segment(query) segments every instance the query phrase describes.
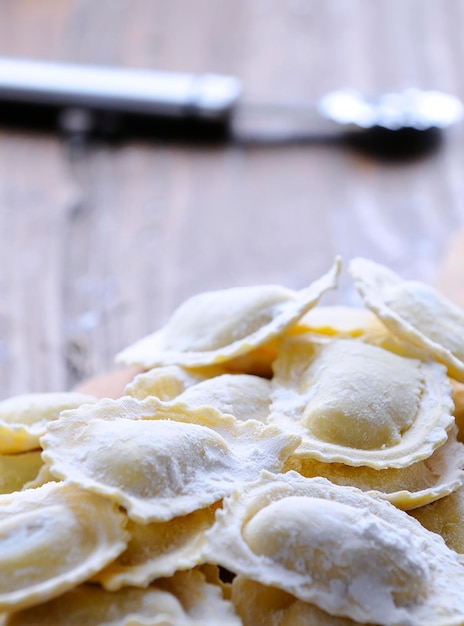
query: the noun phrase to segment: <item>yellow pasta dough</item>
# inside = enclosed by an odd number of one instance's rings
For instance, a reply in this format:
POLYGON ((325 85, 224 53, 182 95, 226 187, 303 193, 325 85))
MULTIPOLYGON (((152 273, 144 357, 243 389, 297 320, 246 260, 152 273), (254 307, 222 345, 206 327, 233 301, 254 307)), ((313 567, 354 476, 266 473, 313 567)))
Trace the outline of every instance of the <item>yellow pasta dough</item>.
POLYGON ((83 584, 56 598, 30 608, 15 612, 5 616, 5 621, 0 622, 2 626, 49 626, 53 625, 68 626, 113 626, 144 626, 148 624, 152 626, 183 626, 188 624, 185 614, 177 598, 168 592, 157 589, 149 589, 125 588, 117 592, 110 593, 95 585, 83 584))
POLYGON ((375 329, 379 332, 386 329, 372 312, 367 309, 339 305, 337 306, 318 306, 313 308, 300 319, 291 331, 306 332, 310 331, 331 336, 344 337, 358 337, 367 332, 371 332, 375 329))
POLYGON ((458 440, 464 442, 464 384, 453 381, 453 401, 455 406, 454 411, 454 416, 455 420, 458 430, 458 440))
POLYGON ((300 441, 299 436, 283 434, 276 426, 266 426, 254 420, 240 422, 231 416, 225 416, 212 408, 190 409, 184 404, 164 404, 155 398, 139 401, 128 396, 115 401, 104 399, 93 405, 86 405, 74 411, 65 412, 59 420, 49 424, 47 434, 41 438, 44 459, 55 476, 94 492, 103 494, 126 507, 129 517, 139 523, 165 521, 207 506, 222 498, 237 485, 254 479, 263 467, 278 472, 300 441))
POLYGON ((44 434, 47 423, 57 418, 62 410, 74 408, 84 403, 97 402, 94 396, 72 392, 49 393, 41 393, 25 394, 9 398, 0 402, 0 453, 16 453, 39 448, 39 437, 44 434))
POLYGON ((411 514, 418 520, 429 530, 439 534, 443 537, 447 545, 461 555, 461 559, 464 566, 464 486, 461 487, 449 495, 423 507, 411 511, 411 514))
POLYGON ((231 603, 221 598, 219 588, 208 583, 201 571, 195 569, 188 572, 180 572, 170 578, 164 579, 146 589, 127 587, 118 591, 109 592, 95 585, 83 584, 54 599, 37 606, 7 615, 3 626, 97 626, 178 626, 241 626, 241 622, 235 613, 231 603))
POLYGON ((183 402, 193 408, 204 406, 212 406, 223 413, 231 414, 239 420, 254 419, 265 422, 269 414, 271 389, 269 380, 250 374, 234 374, 219 372, 217 367, 207 368, 211 376, 207 376, 200 370, 189 370, 173 365, 153 369, 137 377, 126 389, 126 393, 138 399, 142 399, 152 396, 168 402, 172 400, 183 402))
POLYGON ((464 570, 456 553, 448 548, 441 537, 428 531, 406 513, 386 502, 366 494, 352 487, 340 487, 320 478, 306 479, 293 472, 281 476, 263 472, 260 480, 225 499, 214 526, 207 534, 206 558, 236 573, 266 585, 277 587, 335 616, 346 617, 356 621, 383 625, 406 624, 412 626, 461 625, 464 615, 464 570))
POLYGON ((427 457, 447 439, 447 432, 453 423, 451 389, 444 367, 436 363, 402 357, 385 350, 356 340, 336 339, 318 344, 306 340, 304 336, 296 336, 282 343, 280 355, 274 364, 274 372, 271 412, 269 420, 289 432, 300 434, 303 440, 295 455, 326 461, 340 462, 350 465, 364 465, 377 469, 405 467, 427 457))
POLYGON ((189 569, 202 563, 203 559, 202 552, 205 531, 213 525, 217 504, 205 509, 199 509, 187 515, 175 518, 166 522, 156 522, 149 524, 138 524, 129 519, 127 526, 130 538, 127 548, 121 555, 95 576, 93 580, 100 582, 107 590, 112 591, 119 589, 125 585, 145 587, 155 579, 173 575, 176 571, 189 569))
POLYGON ((150 369, 139 374, 126 386, 125 391, 126 394, 141 400, 150 396, 154 396, 164 401, 168 401, 174 399, 189 387, 213 376, 224 373, 222 368, 216 366, 194 369, 189 369, 175 365, 170 365, 150 369))
POLYGON ((49 482, 59 482, 61 481, 50 472, 49 464, 43 463, 38 472, 35 478, 24 484, 23 489, 34 489, 40 487, 49 482))
POLYGON ((430 457, 403 468, 374 469, 366 466, 351 466, 340 463, 328 463, 309 458, 291 457, 287 460, 283 471, 294 470, 306 477, 325 477, 335 484, 353 486, 387 500, 399 508, 405 510, 415 509, 444 497, 456 490, 462 485, 464 476, 464 445, 456 440, 456 429, 453 427, 446 442, 434 451, 430 457))
POLYGON ((57 596, 86 580, 119 555, 125 548, 129 538, 124 528, 125 517, 112 502, 96 495, 69 485, 50 483, 42 487, 0 496, 0 612, 27 607, 57 596))
POLYGON ((240 620, 230 602, 223 599, 220 586, 210 583, 210 577, 204 568, 196 568, 185 572, 178 572, 172 577, 163 579, 156 582, 157 587, 175 594, 181 603, 184 610, 191 618, 194 626, 241 626, 240 620))
POLYGON ((354 626, 359 623, 347 618, 331 615, 314 605, 300 600, 294 596, 278 588, 265 585, 242 576, 237 576, 232 583, 232 600, 238 614, 242 620, 243 626, 354 626))
POLYGON ((176 310, 166 325, 160 330, 128 347, 116 356, 119 362, 147 367, 174 364, 194 367, 224 362, 249 353, 287 330, 318 301, 323 294, 336 286, 342 262, 337 258, 330 271, 305 289, 298 292, 275 285, 265 285, 250 287, 240 287, 200 294, 189 299, 176 310))
POLYGON ((222 413, 233 415, 236 419, 244 421, 248 419, 254 419, 265 423, 269 415, 271 399, 271 385, 269 380, 247 374, 224 374, 206 380, 190 387, 177 397, 177 401, 186 403, 189 407, 197 408, 204 406, 212 406, 222 413))
POLYGON ((464 311, 442 296, 431 287, 421 282, 403 280, 388 268, 363 258, 356 258, 349 263, 349 270, 357 288, 367 307, 373 311, 390 330, 394 334, 426 351, 429 355, 447 366, 451 376, 464 382, 464 341, 463 337, 464 311))
POLYGON ((0 454, 0 494, 6 494, 21 490, 29 481, 35 480, 43 464, 40 450, 33 451, 15 454, 0 454))

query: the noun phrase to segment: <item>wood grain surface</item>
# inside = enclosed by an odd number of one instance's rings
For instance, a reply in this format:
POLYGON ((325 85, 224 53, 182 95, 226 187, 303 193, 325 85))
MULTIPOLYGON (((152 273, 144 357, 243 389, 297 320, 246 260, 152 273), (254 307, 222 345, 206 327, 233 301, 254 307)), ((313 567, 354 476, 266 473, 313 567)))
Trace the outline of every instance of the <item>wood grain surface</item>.
MULTIPOLYGON (((159 326, 182 300, 199 291, 236 285, 274 282, 299 289, 324 272, 338 253, 346 260, 360 254, 386 264, 403 276, 431 282, 464 306, 463 246, 464 214, 464 136, 461 125, 451 128, 438 152, 409 162, 384 162, 337 146, 303 145, 274 148, 231 146, 202 147, 137 141, 115 146, 99 144, 82 151, 71 151, 57 136, 0 129, 0 397, 26 392, 68 389, 113 367, 114 356, 120 349, 159 326)), ((251 0, 110 0, 0 0, 0 56, 182 71, 231 73, 242 79, 247 99, 267 101, 314 101, 329 89, 351 86, 370 94, 413 87, 442 90, 464 99, 464 3, 448 0, 251 0)), ((325 297, 324 302, 358 303, 351 282, 344 276, 338 293, 325 297)))

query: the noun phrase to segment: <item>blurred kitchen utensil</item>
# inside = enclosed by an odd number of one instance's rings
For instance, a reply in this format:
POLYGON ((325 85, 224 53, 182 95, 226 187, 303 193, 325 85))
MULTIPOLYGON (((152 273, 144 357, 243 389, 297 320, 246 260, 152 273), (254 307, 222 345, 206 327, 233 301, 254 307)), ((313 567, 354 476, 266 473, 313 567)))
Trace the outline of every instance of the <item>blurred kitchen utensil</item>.
POLYGON ((40 62, 0 58, 0 124, 36 128, 57 128, 68 137, 81 140, 93 137, 117 138, 127 136, 194 141, 230 141, 242 145, 279 145, 291 143, 323 143, 347 144, 381 154, 391 155, 418 152, 438 145, 443 129, 460 121, 463 116, 463 106, 456 97, 438 92, 410 89, 397 93, 388 93, 370 101, 354 90, 337 90, 324 95, 315 104, 279 102, 275 104, 246 102, 240 81, 233 76, 178 73, 40 62))

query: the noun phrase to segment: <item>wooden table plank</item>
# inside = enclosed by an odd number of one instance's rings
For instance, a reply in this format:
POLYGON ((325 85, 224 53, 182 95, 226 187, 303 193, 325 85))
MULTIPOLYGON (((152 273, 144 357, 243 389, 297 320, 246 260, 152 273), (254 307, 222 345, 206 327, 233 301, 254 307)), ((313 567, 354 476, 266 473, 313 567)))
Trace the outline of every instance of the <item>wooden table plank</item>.
MULTIPOLYGON (((299 288, 324 272, 338 252, 346 259, 360 254, 385 263, 404 276, 445 285, 439 273, 456 232, 464 228, 463 128, 452 128, 440 153, 411 163, 382 163, 351 151, 326 145, 290 146, 278 148, 225 146, 201 147, 133 142, 120 146, 99 145, 73 157, 57 138, 0 130, 0 398, 19 392, 69 388, 85 378, 111 369, 116 351, 160 325, 183 299, 199 291, 232 285, 275 282, 299 288)), ((179 0, 117 0, 96 3, 91 0, 0 0, 0 55, 185 71, 234 73, 244 82, 246 99, 311 101, 327 90, 347 85, 372 93, 414 86, 443 89, 464 99, 462 5, 451 0, 398 0, 314 1, 223 0, 186 3, 179 0)), ((344 274, 338 295, 327 296, 324 302, 358 302, 353 287, 344 274)))

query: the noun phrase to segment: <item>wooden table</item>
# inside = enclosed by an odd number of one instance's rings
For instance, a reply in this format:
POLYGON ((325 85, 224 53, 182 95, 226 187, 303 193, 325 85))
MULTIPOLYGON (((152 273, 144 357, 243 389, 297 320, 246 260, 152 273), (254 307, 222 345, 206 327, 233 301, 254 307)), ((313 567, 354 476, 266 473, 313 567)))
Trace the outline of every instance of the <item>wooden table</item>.
MULTIPOLYGON (((440 151, 425 158, 404 163, 385 163, 349 150, 326 145, 247 148, 229 145, 206 147, 130 142, 117 147, 100 144, 74 159, 56 136, 0 129, 0 397, 25 392, 69 389, 86 378, 111 369, 116 351, 158 327, 184 298, 200 291, 236 285, 275 282, 294 288, 303 287, 327 269, 338 252, 346 260, 359 254, 389 265, 401 275, 439 284, 447 294, 464 304, 459 287, 463 282, 460 232, 464 224, 464 138, 461 126, 450 130, 440 151)), ((187 2, 180 0, 0 0, 0 56, 181 71, 230 73, 242 79, 247 99, 267 101, 311 101, 330 89, 349 86, 370 94, 413 86, 443 90, 464 99, 463 40, 464 4, 453 0, 224 0, 187 2)), ((352 285, 344 275, 338 294, 326 297, 323 302, 358 303, 352 285)))

